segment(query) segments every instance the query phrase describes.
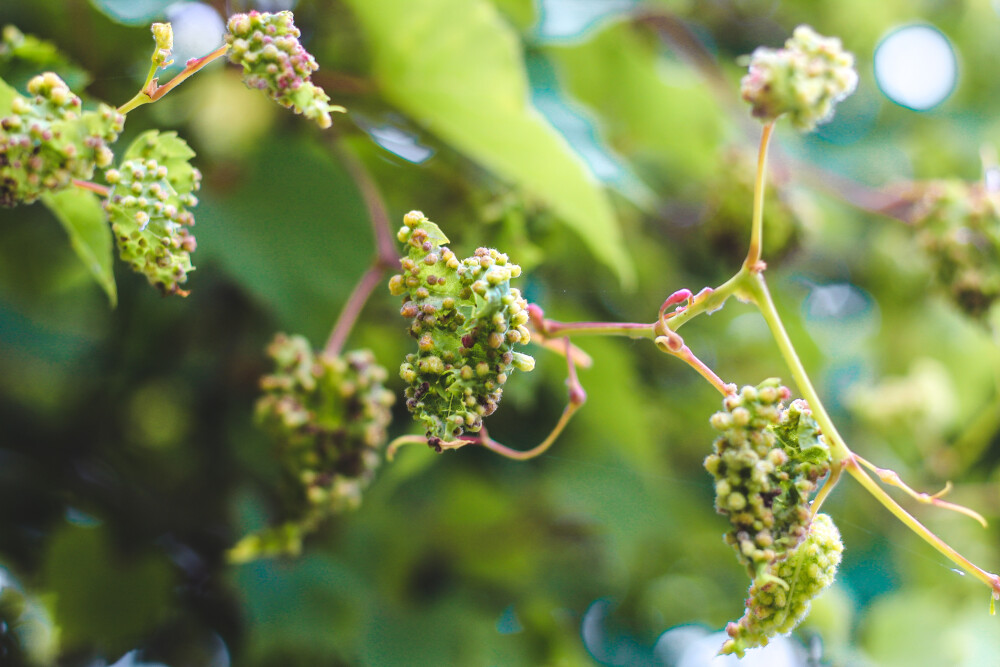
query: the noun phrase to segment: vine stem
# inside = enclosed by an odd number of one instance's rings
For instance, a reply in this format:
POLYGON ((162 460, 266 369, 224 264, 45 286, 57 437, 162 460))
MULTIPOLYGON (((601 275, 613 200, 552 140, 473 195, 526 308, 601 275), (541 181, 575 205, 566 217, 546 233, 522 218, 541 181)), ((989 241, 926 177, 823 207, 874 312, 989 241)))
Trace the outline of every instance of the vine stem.
POLYGON ((745 273, 746 289, 752 296, 755 303, 762 314, 800 391, 812 410, 814 417, 821 427, 831 451, 832 460, 836 463, 842 463, 853 458, 853 454, 836 428, 811 382, 778 313, 762 273, 745 273))
POLYGON ((808 403, 830 449, 834 473, 817 499, 822 502, 832 490, 839 477, 838 468, 843 468, 897 518, 919 536, 962 569, 992 588, 993 599, 1000 597, 1000 576, 986 571, 974 564, 913 517, 866 473, 837 430, 810 379, 785 328, 768 289, 763 273, 765 265, 761 260, 762 242, 762 225, 767 148, 773 126, 771 122, 764 127, 755 182, 753 215, 750 246, 743 268, 725 285, 732 285, 733 292, 743 292, 758 307, 768 326, 783 358, 803 396, 808 403))
POLYGON ((861 467, 857 460, 853 457, 845 463, 846 469, 854 478, 895 516, 914 532, 945 556, 964 570, 992 588, 994 598, 1000 597, 1000 576, 986 571, 974 564, 926 527, 895 502, 861 467))
POLYGON ((339 355, 356 321, 369 297, 381 281, 385 272, 385 267, 376 262, 366 270, 345 303, 338 317, 324 348, 324 354, 334 356, 339 355))
POLYGON ((162 86, 158 85, 155 75, 158 66, 153 65, 141 90, 130 100, 118 108, 119 113, 126 114, 139 106, 157 101, 188 78, 213 61, 225 55, 229 48, 229 44, 224 44, 211 53, 200 58, 194 58, 187 61, 185 68, 166 84, 162 86))
POLYGON ((367 301, 388 270, 399 261, 395 251, 387 208, 378 188, 363 164, 349 151, 343 148, 339 136, 334 135, 331 146, 359 190, 366 208, 377 251, 370 266, 362 276, 342 308, 324 348, 325 355, 339 355, 367 301))
POLYGON ((750 243, 747 256, 744 262, 744 268, 754 272, 761 260, 763 249, 763 216, 764 198, 768 149, 775 121, 772 121, 764 125, 760 143, 754 193, 753 211, 750 243))
POLYGON ((76 187, 93 192, 105 198, 110 194, 110 190, 108 187, 95 183, 77 179, 72 179, 72 184, 76 187))
POLYGON ((544 320, 541 329, 542 335, 551 336, 598 335, 613 335, 624 336, 635 339, 642 338, 654 338, 654 330, 655 324, 635 323, 599 322, 577 322, 567 323, 551 320, 544 320))

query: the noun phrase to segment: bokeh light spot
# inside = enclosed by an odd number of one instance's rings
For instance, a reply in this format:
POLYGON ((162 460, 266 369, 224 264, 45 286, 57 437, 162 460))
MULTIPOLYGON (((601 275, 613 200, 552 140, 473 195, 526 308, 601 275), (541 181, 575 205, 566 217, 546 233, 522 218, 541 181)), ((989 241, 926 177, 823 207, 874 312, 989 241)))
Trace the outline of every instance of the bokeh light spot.
POLYGON ((879 88, 888 98, 897 104, 918 111, 927 110, 942 103, 954 90, 957 79, 957 59, 949 39, 937 29, 926 25, 912 25, 899 28, 885 36, 877 47, 874 56, 874 72, 879 88))

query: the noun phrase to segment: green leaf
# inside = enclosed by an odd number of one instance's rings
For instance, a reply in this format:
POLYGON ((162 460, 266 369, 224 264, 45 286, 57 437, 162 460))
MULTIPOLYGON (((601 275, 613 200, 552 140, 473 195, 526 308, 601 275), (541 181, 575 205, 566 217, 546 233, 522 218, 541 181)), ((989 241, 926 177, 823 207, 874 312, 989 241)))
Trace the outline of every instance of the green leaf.
POLYGON ((190 159, 194 157, 195 153, 184 140, 179 137, 176 132, 160 132, 156 130, 148 130, 135 139, 126 151, 121 161, 122 163, 134 159, 155 160, 168 169, 168 180, 178 194, 187 194, 194 190, 196 181, 194 168, 190 163, 190 159))
POLYGON ((111 19, 127 25, 143 25, 163 16, 166 8, 177 0, 91 0, 91 4, 111 19))
POLYGON ((14 88, 9 85, 0 77, 0 117, 4 117, 12 113, 12 105, 13 101, 19 94, 14 88))
POLYGON ((725 117, 710 88, 699 73, 683 63, 665 58, 662 53, 627 21, 610 25, 584 43, 549 47, 545 51, 555 64, 563 83, 572 95, 596 111, 604 121, 605 134, 610 144, 640 163, 654 165, 686 181, 708 178, 716 168, 714 149, 724 137, 725 117))
POLYGON ((79 91, 85 88, 91 81, 90 75, 71 61, 51 42, 21 33, 14 25, 3 26, 0 42, 0 73, 16 86, 24 86, 30 78, 42 71, 52 71, 57 73, 72 90, 79 91))
POLYGON ((168 564, 162 556, 149 556, 125 559, 114 551, 108 528, 84 528, 68 525, 58 529, 49 540, 42 570, 44 587, 54 594, 55 621, 59 624, 61 646, 66 649, 94 646, 110 653, 119 653, 131 648, 158 625, 169 612, 172 578, 168 564))
POLYGON ((584 239, 595 256, 614 270, 624 285, 634 283, 634 270, 607 195, 565 139, 553 129, 528 101, 528 86, 519 42, 512 28, 487 0, 428 0, 417 4, 406 0, 348 0, 367 35, 372 52, 373 71, 386 97, 435 133, 488 168, 541 199, 584 239))
POLYGON ((96 281, 107 294, 112 307, 117 305, 117 294, 113 271, 113 244, 111 232, 98 198, 94 193, 76 188, 68 188, 57 192, 42 194, 42 201, 54 214, 67 232, 73 249, 96 281))

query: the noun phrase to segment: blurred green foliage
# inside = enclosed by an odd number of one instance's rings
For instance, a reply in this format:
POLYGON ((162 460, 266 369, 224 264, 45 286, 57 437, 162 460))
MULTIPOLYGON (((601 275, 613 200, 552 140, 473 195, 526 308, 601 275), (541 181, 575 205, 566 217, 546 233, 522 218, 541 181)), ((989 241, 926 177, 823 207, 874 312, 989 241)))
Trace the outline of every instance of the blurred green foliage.
MULTIPOLYGON (((251 422, 268 340, 278 331, 301 334, 319 347, 375 251, 362 195, 333 148, 351 153, 373 175, 395 226, 410 209, 421 209, 444 229, 460 254, 495 246, 525 268, 522 292, 554 319, 652 321, 662 300, 674 290, 716 284, 739 268, 750 218, 752 165, 760 130, 738 102, 739 55, 782 43, 800 21, 839 38, 857 55, 861 86, 832 122, 804 138, 779 125, 764 253, 772 290, 794 341, 852 448, 926 491, 954 481, 953 497, 998 522, 1000 472, 997 313, 973 322, 948 300, 889 186, 900 181, 981 177, 980 148, 1000 141, 995 50, 1000 19, 990 3, 686 1, 573 3, 554 0, 299 1, 294 10, 305 44, 321 65, 313 80, 349 111, 326 133, 243 89, 236 70, 216 63, 158 102, 130 112, 120 147, 150 128, 179 132, 198 154, 193 163, 204 173, 188 299, 164 299, 116 261, 117 309, 93 280, 109 270, 83 264, 73 247, 103 244, 80 202, 78 218, 58 220, 41 204, 0 210, 0 663, 107 665, 121 658, 173 665, 500 665, 673 664, 665 630, 686 624, 714 631, 742 615, 746 576, 722 538, 727 522, 713 510, 713 482, 701 467, 714 435, 707 421, 720 402, 711 386, 643 340, 579 339, 594 365, 579 372, 589 400, 548 455, 520 464, 471 448, 444 455, 409 447, 382 468, 357 511, 334 518, 306 542, 302 558, 227 566, 224 553, 244 534, 267 525, 280 509, 280 470, 272 444, 251 422), (893 104, 878 91, 871 58, 882 34, 911 22, 930 23, 946 34, 963 63, 951 98, 922 114, 893 104)), ((1000 637, 984 586, 956 573, 848 479, 826 503, 846 543, 841 574, 792 641, 835 665, 990 664, 1000 637)), ((145 21, 166 3, 131 3, 36 0, 0 3, 0 21, 58 46, 0 50, 0 77, 22 89, 32 62, 58 72, 86 102, 123 103, 143 81, 152 43, 145 21)), ((684 327, 686 343, 727 381, 748 384, 787 373, 760 316, 734 301, 722 311, 684 327)), ((543 439, 565 403, 564 360, 536 347, 537 369, 511 379, 490 435, 513 447, 528 448, 543 439)), ((395 298, 379 288, 366 306, 348 347, 368 347, 392 370, 411 347, 395 298)), ((1000 533, 920 506, 913 511, 930 527, 989 570, 1000 567, 1000 533)), ((390 434, 417 431, 399 400, 390 434)))

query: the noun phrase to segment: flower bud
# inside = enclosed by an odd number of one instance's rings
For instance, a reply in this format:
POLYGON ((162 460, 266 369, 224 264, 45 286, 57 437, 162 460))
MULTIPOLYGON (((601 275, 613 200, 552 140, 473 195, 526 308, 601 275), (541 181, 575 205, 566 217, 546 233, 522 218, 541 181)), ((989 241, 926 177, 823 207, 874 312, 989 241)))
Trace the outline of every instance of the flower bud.
POLYGON ((843 50, 840 39, 821 36, 808 26, 800 25, 782 49, 757 48, 750 57, 749 72, 742 80, 741 90, 743 99, 752 105, 752 114, 765 122, 771 122, 787 112, 795 128, 805 131, 813 130, 816 125, 827 121, 832 117, 835 104, 854 92, 858 79, 854 66, 854 56, 843 50))
POLYGON ((331 112, 344 112, 345 108, 331 104, 323 89, 313 84, 310 77, 318 68, 315 59, 299 42, 300 31, 294 26, 292 13, 286 10, 275 14, 252 11, 246 14, 236 14, 229 18, 225 40, 230 46, 228 57, 230 62, 242 66, 246 86, 264 91, 279 104, 316 121, 322 129, 332 125, 331 112))

